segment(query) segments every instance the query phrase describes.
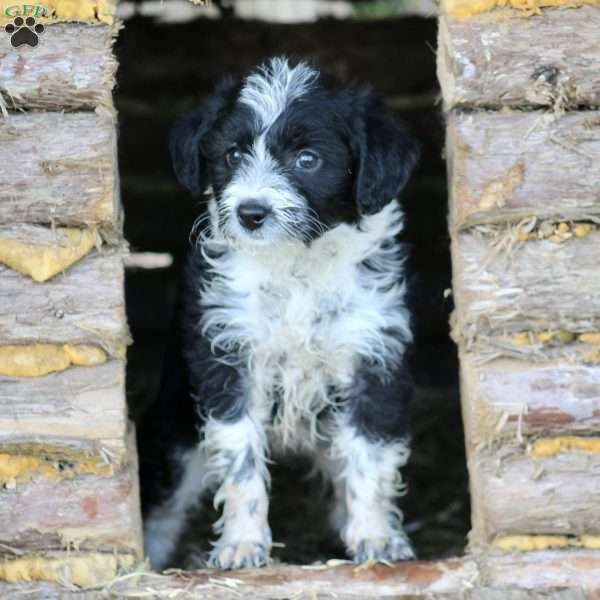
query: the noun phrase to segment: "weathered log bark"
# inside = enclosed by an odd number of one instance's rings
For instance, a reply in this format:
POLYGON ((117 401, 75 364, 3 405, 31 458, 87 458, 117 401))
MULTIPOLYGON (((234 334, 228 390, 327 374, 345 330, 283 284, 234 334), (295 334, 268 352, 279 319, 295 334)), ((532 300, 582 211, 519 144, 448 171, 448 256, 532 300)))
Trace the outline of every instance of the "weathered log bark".
POLYGON ((47 26, 40 42, 33 53, 27 44, 14 49, 10 42, 10 36, 4 34, 0 39, 0 105, 9 110, 22 108, 44 110, 59 110, 104 107, 112 111, 112 90, 114 86, 117 63, 112 52, 113 28, 107 25, 74 24, 56 24, 47 26))
MULTIPOLYGON (((597 553, 586 551, 547 551, 522 554, 487 554, 476 557, 481 567, 473 559, 451 560, 435 562, 406 562, 391 566, 381 565, 357 568, 352 566, 302 567, 285 565, 226 573, 206 570, 165 574, 141 573, 109 582, 98 594, 113 598, 144 597, 161 598, 166 597, 202 598, 208 600, 234 600, 241 597, 260 600, 291 598, 337 598, 345 600, 385 598, 410 598, 414 600, 538 600, 592 600, 592 592, 600 587, 600 559, 597 553)), ((9 597, 11 593, 25 596, 39 594, 46 600, 63 600, 66 589, 57 584, 36 582, 17 585, 0 584, 0 594, 9 597)), ((89 598, 90 592, 70 590, 68 598, 89 598)), ((88 575, 91 569, 83 569, 83 575, 88 575)), ((46 567, 45 574, 55 572, 46 567)), ((92 573, 94 563, 90 560, 92 573)), ((61 579, 53 575, 52 580, 61 579)))
POLYGON ((94 251, 65 272, 42 284, 35 283, 28 277, 0 265, 0 344, 56 343, 87 344, 99 346, 112 356, 123 357, 128 337, 125 313, 123 284, 124 272, 121 253, 117 250, 105 250, 101 252, 94 251))
POLYGON ((521 361, 504 359, 482 364, 477 363, 479 355, 463 352, 460 357, 461 369, 461 390, 464 406, 463 412, 472 446, 503 440, 519 443, 526 437, 550 432, 554 435, 565 433, 590 434, 598 431, 600 427, 600 366, 573 365, 565 361, 547 364, 533 364, 521 361))
MULTIPOLYGON (((516 587, 540 591, 555 588, 569 588, 567 598, 575 600, 579 598, 591 600, 595 597, 591 591, 600 589, 600 552, 572 550, 570 551, 545 551, 521 553, 491 553, 481 557, 486 573, 486 584, 497 588, 516 587), (577 595, 577 587, 587 590, 585 594, 577 595)), ((497 600, 503 600, 501 595, 497 600)))
POLYGON ((600 278, 598 274, 598 257, 600 253, 600 231, 593 231, 585 237, 570 239, 561 243, 545 240, 519 242, 511 229, 503 231, 475 230, 457 235, 453 242, 454 293, 456 300, 456 334, 459 339, 471 340, 480 335, 500 335, 525 331, 546 331, 550 329, 560 329, 577 332, 600 329, 600 278))
MULTIPOLYGON (((535 112, 482 112, 471 114, 453 112, 448 118, 447 141, 451 200, 450 205, 452 228, 461 228, 481 223, 516 222, 528 217, 577 220, 600 215, 600 196, 597 172, 594 166, 600 161, 600 111, 587 111, 556 116, 535 112)), ((600 31, 600 9, 598 9, 598 27, 600 31)))
POLYGON ((134 434, 128 436, 127 463, 117 466, 107 454, 75 452, 70 448, 33 445, 0 445, 0 484, 3 489, 0 499, 0 519, 3 525, 0 535, 0 578, 9 581, 29 581, 37 579, 71 583, 82 586, 102 585, 116 576, 119 568, 131 568, 142 555, 141 524, 134 434))
POLYGON ((16 548, 23 553, 62 550, 72 547, 81 550, 134 552, 141 557, 141 529, 136 470, 130 467, 109 477, 92 473, 79 475, 73 478, 46 479, 42 476, 26 483, 18 483, 11 489, 4 489, 0 497, 0 515, 3 525, 0 535, 0 556, 12 554, 6 547, 16 548))
POLYGON ((470 477, 473 529, 470 537, 472 545, 489 544, 497 536, 516 534, 600 534, 600 452, 594 451, 565 450, 548 456, 539 456, 533 451, 512 446, 485 448, 477 448, 468 439, 469 451, 468 463, 470 477))
POLYGON ((92 367, 73 367, 65 371, 36 378, 16 378, 0 377, 0 446, 11 444, 31 444, 32 440, 45 446, 61 445, 83 455, 88 452, 104 454, 119 466, 126 458, 125 436, 127 425, 127 410, 125 400, 125 370, 123 361, 112 360, 105 364, 92 367))
POLYGON ((600 80, 597 75, 597 60, 600 53, 600 7, 589 6, 573 10, 546 10, 539 15, 528 18, 506 18, 506 15, 490 14, 464 20, 456 20, 449 17, 440 17, 438 43, 438 77, 441 85, 446 108, 456 107, 555 106, 561 107, 596 106, 600 105, 600 80))
POLYGON ((145 574, 108 584, 104 591, 118 597, 134 596, 137 589, 144 594, 150 587, 155 597, 166 597, 170 594, 176 595, 185 590, 185 595, 210 600, 245 597, 259 600, 302 597, 319 598, 331 597, 333 592, 339 599, 364 599, 413 595, 452 594, 468 589, 471 582, 477 579, 478 571, 475 561, 451 559, 446 561, 432 562, 413 561, 390 565, 377 565, 358 567, 354 565, 328 566, 307 566, 303 567, 284 565, 225 573, 213 570, 192 571, 173 575, 145 574))
POLYGON ((37 113, 13 114, 0 120, 0 223, 51 223, 81 226, 91 224, 119 230, 121 218, 117 185, 115 124, 112 118, 89 112, 75 113, 37 113))
MULTIPOLYGON (((600 365, 600 331, 588 331, 581 333, 577 333, 550 327, 548 330, 534 332, 530 330, 508 335, 494 336, 478 334, 476 338, 467 340, 464 348, 473 359, 475 363, 480 365, 501 359, 514 359, 520 363, 527 360, 535 370, 539 364, 552 364, 557 366, 569 364, 592 365, 600 365)), ((458 329, 452 332, 457 342, 464 342, 458 329)))

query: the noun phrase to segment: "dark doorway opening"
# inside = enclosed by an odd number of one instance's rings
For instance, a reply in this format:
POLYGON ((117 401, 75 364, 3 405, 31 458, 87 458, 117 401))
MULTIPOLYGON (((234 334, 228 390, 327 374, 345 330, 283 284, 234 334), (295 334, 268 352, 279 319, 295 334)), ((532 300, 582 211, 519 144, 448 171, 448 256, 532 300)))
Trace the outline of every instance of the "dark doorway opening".
MULTIPOLYGON (((458 364, 454 345, 449 338, 448 319, 452 306, 444 291, 451 285, 445 165, 442 155, 443 127, 435 69, 435 18, 387 16, 365 10, 367 2, 351 19, 323 20, 291 25, 233 18, 228 10, 219 18, 201 18, 173 24, 149 17, 129 17, 116 45, 120 68, 116 100, 120 116, 120 160, 126 236, 133 252, 167 253, 173 259, 170 267, 150 259, 155 268, 128 268, 126 282, 128 317, 134 340, 128 354, 128 395, 132 416, 138 419, 157 392, 163 348, 169 331, 179 271, 188 246, 191 226, 198 214, 196 206, 173 179, 167 151, 167 133, 175 117, 196 106, 222 76, 244 72, 270 55, 282 54, 316 61, 321 67, 346 79, 370 83, 410 127, 422 144, 422 161, 403 199, 407 218, 405 240, 412 248, 411 262, 415 341, 412 360, 418 391, 412 414, 413 448, 411 460, 404 472, 409 494, 402 500, 406 526, 421 559, 441 558, 462 554, 469 526, 469 498, 458 390, 458 364)), ((307 466, 300 460, 274 467, 271 520, 275 540, 285 545, 274 549, 274 556, 282 561, 303 563, 343 556, 343 550, 325 529, 317 482, 306 480, 307 466)), ((189 528, 188 544, 180 553, 184 567, 186 549, 200 540, 205 548, 214 516, 205 514, 189 528)))

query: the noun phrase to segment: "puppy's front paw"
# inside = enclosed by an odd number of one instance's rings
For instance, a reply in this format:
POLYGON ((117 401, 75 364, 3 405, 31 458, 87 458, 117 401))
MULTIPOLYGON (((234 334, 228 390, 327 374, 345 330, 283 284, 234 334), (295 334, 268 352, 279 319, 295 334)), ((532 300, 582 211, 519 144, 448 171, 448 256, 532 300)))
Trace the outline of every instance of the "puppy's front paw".
POLYGON ((209 566, 216 568, 225 570, 247 568, 253 568, 265 565, 269 559, 269 547, 265 544, 258 542, 241 542, 237 543, 218 543, 211 553, 208 562, 209 566))
POLYGON ((415 553, 410 541, 404 532, 398 532, 388 537, 369 538, 360 540, 355 547, 350 550, 354 560, 357 563, 362 563, 370 560, 392 562, 415 559, 415 553))

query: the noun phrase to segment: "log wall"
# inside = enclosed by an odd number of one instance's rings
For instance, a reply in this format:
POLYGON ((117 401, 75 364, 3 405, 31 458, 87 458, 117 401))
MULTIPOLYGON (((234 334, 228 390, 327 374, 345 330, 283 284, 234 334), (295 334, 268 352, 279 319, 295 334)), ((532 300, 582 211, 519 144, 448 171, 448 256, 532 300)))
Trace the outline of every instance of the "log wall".
POLYGON ((48 13, 37 18, 46 25, 37 47, 11 47, 8 35, 0 38, 0 358, 0 578, 13 582, 44 579, 93 587, 112 578, 141 559, 141 535, 135 435, 128 421, 125 393, 125 350, 129 337, 125 314, 122 222, 119 199, 115 112, 111 100, 117 61, 112 54, 114 1, 46 2, 48 13))
POLYGON ((555 565, 567 564, 578 548, 599 549, 600 517, 600 274, 597 267, 600 254, 600 178, 597 167, 600 154, 600 78, 597 67, 600 56, 600 6, 595 2, 565 3, 560 0, 546 3, 502 2, 475 3, 448 0, 442 2, 439 32, 438 71, 447 113, 447 142, 455 311, 452 324, 461 359, 461 385, 472 502, 471 551, 480 554, 495 582, 506 582, 505 564, 521 561, 520 572, 535 570, 536 553, 518 558, 514 553, 555 548, 555 565))

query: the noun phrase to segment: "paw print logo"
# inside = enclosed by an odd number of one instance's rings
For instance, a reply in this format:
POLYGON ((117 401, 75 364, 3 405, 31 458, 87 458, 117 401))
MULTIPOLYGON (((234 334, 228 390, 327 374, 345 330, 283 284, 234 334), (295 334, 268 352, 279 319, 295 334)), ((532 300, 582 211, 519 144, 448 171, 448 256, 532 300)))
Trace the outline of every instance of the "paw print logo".
POLYGON ((36 24, 35 18, 30 16, 25 20, 19 16, 14 19, 13 23, 10 23, 5 26, 5 31, 11 36, 10 40, 13 47, 18 47, 25 44, 34 47, 38 45, 38 35, 44 33, 44 26, 41 24, 36 24))

